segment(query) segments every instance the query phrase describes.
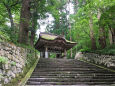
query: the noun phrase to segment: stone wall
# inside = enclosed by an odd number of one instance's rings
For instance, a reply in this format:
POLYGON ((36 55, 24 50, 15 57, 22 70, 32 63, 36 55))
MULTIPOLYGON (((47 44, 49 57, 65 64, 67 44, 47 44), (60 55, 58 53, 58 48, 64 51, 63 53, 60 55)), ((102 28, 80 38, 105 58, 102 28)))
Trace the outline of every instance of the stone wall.
POLYGON ((0 57, 7 59, 8 60, 4 63, 0 62, 0 85, 1 83, 6 84, 12 80, 12 79, 16 77, 16 75, 21 74, 19 73, 23 73, 23 68, 25 65, 27 54, 27 50, 23 48, 19 47, 18 47, 13 44, 8 43, 0 42, 0 57))
POLYGON ((75 59, 81 59, 92 62, 93 63, 100 64, 104 65, 108 67, 112 67, 115 68, 115 56, 107 55, 103 55, 91 53, 85 53, 80 52, 76 53, 75 59))

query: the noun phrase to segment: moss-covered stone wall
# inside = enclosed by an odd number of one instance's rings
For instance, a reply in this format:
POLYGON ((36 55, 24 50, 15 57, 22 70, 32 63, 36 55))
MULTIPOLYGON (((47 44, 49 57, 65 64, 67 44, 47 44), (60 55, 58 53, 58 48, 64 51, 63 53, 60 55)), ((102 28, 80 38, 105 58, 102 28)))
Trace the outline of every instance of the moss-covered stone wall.
POLYGON ((75 59, 80 59, 91 62, 97 64, 103 65, 109 67, 115 68, 115 56, 109 55, 103 55, 92 53, 85 53, 80 52, 76 53, 75 59))
MULTIPOLYGON (((27 58, 28 54, 28 53, 32 52, 30 50, 20 47, 18 47, 15 45, 11 43, 0 42, 0 85, 1 86, 1 84, 6 84, 8 83, 18 75, 22 73, 23 73, 24 68, 28 60, 27 58)), ((33 56, 32 58, 34 58, 33 56)))

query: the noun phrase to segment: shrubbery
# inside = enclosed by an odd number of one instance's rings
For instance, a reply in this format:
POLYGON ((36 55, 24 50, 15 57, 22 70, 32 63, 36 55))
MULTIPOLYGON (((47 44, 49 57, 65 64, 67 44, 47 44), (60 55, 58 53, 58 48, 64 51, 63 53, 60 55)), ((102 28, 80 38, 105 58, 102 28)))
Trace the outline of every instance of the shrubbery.
POLYGON ((100 54, 111 55, 115 55, 115 45, 110 45, 112 46, 109 46, 103 49, 97 50, 92 50, 88 48, 81 49, 78 51, 83 52, 95 53, 100 54))
POLYGON ((0 63, 4 63, 3 64, 7 63, 8 59, 4 57, 0 56, 0 63))
POLYGON ((10 37, 8 36, 9 35, 4 32, 0 31, 0 40, 5 40, 9 41, 10 39, 10 37))

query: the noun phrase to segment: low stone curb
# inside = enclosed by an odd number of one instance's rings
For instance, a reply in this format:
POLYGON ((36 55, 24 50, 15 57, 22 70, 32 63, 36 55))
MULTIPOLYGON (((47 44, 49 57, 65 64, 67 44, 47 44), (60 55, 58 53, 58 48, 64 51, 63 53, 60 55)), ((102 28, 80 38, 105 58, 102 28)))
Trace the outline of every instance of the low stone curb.
POLYGON ((103 69, 108 70, 112 72, 115 72, 115 70, 114 70, 101 66, 98 65, 90 62, 88 61, 82 60, 78 60, 81 61, 86 62, 87 63, 98 67, 103 69))
POLYGON ((27 81, 30 77, 36 66, 39 60, 39 55, 38 58, 34 64, 30 69, 29 71, 21 81, 18 85, 19 86, 25 86, 25 85, 27 81))

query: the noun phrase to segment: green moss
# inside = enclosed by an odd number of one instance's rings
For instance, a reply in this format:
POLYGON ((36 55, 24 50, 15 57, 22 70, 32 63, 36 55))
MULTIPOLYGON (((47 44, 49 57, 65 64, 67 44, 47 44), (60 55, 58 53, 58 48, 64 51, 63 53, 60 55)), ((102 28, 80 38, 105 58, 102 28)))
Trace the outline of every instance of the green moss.
POLYGON ((10 37, 4 32, 0 31, 0 40, 5 40, 9 41, 10 39, 10 37))
POLYGON ((4 63, 3 64, 7 63, 8 59, 2 56, 0 56, 0 63, 4 63))
POLYGON ((16 65, 16 62, 12 61, 14 62, 11 62, 11 65, 14 66, 16 65))
POLYGON ((77 43, 75 42, 70 41, 66 39, 65 38, 66 42, 73 43, 77 43))
POLYGON ((89 64, 96 66, 105 70, 108 70, 112 72, 115 72, 115 70, 108 68, 98 65, 95 64, 88 61, 86 61, 82 59, 79 60, 89 64))
POLYGON ((36 57, 37 60, 32 63, 34 64, 30 64, 31 66, 31 67, 26 65, 23 70, 23 73, 16 75, 17 76, 13 79, 12 80, 12 81, 5 85, 2 86, 25 86, 22 84, 25 84, 28 79, 31 75, 37 64, 39 59, 36 57))
MULTIPOLYGON (((48 40, 54 40, 58 37, 56 36, 46 34, 44 34, 40 36, 43 37, 41 38, 48 40)), ((65 38, 66 42, 71 43, 77 43, 75 42, 70 41, 66 39, 65 38)))
POLYGON ((36 66, 38 62, 39 58, 38 58, 34 64, 30 69, 28 73, 26 75, 21 81, 18 86, 24 86, 25 85, 27 81, 30 77, 36 66))
POLYGON ((24 72, 23 74, 19 74, 13 79, 12 80, 12 81, 5 85, 2 86, 17 86, 17 82, 18 84, 24 76, 25 74, 24 72))
POLYGON ((3 76, 4 75, 0 74, 0 78, 3 78, 3 76))
POLYGON ((49 34, 45 34, 41 36, 43 39, 49 40, 53 40, 58 36, 47 35, 49 34))

